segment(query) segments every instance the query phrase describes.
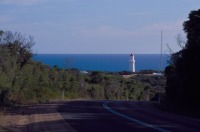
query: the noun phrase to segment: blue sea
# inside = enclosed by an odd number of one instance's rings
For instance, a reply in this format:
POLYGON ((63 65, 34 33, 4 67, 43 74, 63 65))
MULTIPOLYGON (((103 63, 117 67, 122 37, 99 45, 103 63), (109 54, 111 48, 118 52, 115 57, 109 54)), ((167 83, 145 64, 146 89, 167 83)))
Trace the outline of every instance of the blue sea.
MULTIPOLYGON (((38 61, 42 62, 44 64, 48 65, 52 67, 54 66, 58 66, 60 68, 75 68, 80 70, 89 71, 106 71, 110 72, 123 71, 128 71, 129 69, 129 59, 130 55, 128 54, 35 54, 32 59, 38 61)), ((161 55, 157 54, 135 54, 135 61, 136 71, 145 70, 164 70, 165 66, 169 65, 168 64, 168 61, 170 57, 169 55, 163 55, 162 58, 162 62, 161 59, 161 55)))

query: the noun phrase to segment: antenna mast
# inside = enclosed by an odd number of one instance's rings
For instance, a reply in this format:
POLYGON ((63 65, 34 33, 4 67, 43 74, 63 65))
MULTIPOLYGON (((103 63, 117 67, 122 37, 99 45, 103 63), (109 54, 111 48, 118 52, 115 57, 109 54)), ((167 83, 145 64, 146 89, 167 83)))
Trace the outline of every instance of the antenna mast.
POLYGON ((162 55, 163 45, 162 47, 163 43, 163 31, 161 29, 161 47, 160 51, 161 49, 160 53, 161 51, 160 60, 160 71, 164 70, 162 68, 162 55))

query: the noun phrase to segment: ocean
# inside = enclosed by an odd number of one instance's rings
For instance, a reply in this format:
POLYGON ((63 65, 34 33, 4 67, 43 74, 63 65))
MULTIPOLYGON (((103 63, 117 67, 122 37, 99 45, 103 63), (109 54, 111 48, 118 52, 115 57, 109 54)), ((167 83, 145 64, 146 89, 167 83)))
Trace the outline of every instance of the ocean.
MULTIPOLYGON (((129 69, 129 59, 130 55, 128 54, 35 54, 32 59, 36 61, 42 62, 44 64, 48 65, 52 67, 54 66, 58 66, 60 68, 74 68, 85 71, 105 71, 109 72, 128 71, 129 69)), ((162 62, 161 59, 161 55, 159 54, 135 54, 135 61, 136 71, 145 70, 164 70, 164 68, 168 65, 168 61, 170 57, 169 55, 163 55, 162 58, 162 62)))

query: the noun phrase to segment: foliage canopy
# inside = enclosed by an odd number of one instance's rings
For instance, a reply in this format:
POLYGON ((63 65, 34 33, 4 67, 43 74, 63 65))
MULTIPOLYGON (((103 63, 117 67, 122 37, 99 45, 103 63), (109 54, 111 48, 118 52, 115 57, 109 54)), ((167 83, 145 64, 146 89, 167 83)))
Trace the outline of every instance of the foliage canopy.
POLYGON ((200 97, 199 95, 200 91, 199 87, 200 77, 200 9, 195 11, 191 11, 189 15, 189 20, 185 21, 183 24, 184 30, 187 35, 187 41, 183 49, 176 53, 172 54, 172 66, 167 67, 165 71, 165 72, 167 76, 167 86, 166 90, 167 94, 167 100, 173 102, 171 101, 188 106, 194 110, 200 109, 199 105, 200 103, 200 97))

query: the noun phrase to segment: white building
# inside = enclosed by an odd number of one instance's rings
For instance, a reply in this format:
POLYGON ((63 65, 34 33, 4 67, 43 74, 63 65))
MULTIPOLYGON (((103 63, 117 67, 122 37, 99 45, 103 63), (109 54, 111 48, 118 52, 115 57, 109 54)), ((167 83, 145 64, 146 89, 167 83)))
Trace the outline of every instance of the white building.
POLYGON ((130 54, 129 67, 129 69, 131 72, 135 72, 135 63, 134 54, 130 54))

